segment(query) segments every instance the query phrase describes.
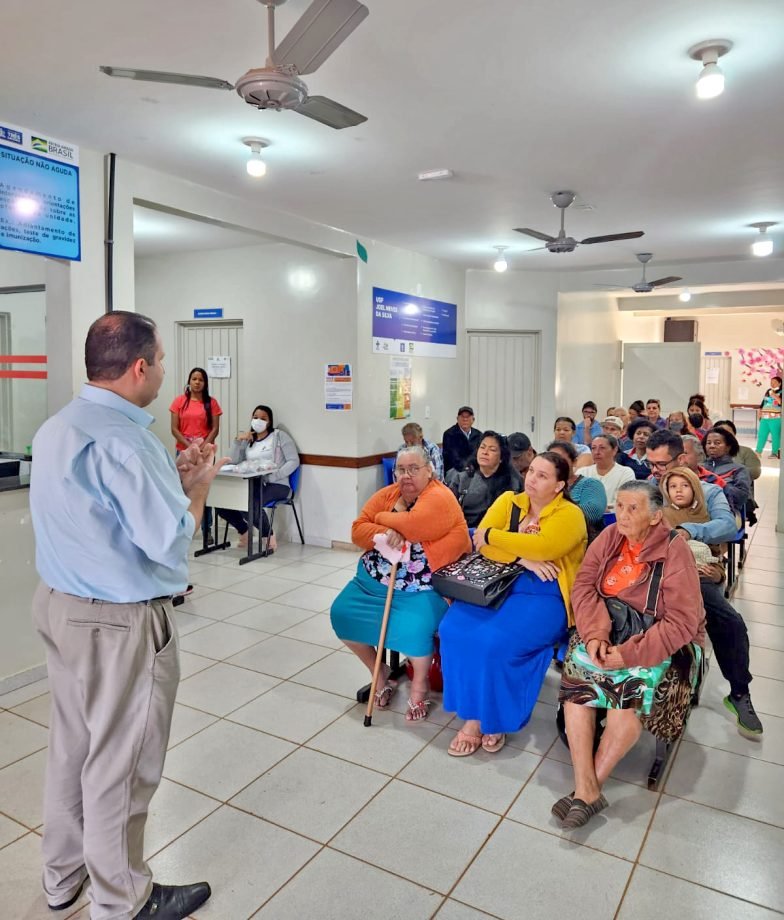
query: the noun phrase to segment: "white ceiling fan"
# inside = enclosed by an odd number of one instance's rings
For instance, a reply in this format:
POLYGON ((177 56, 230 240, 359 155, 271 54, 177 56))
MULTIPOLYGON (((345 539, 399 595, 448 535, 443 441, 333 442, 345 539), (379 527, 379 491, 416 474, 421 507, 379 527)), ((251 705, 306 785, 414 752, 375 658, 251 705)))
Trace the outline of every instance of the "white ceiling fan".
POLYGON ((565 210, 572 205, 576 197, 575 192, 566 190, 553 192, 551 198, 553 205, 561 210, 560 229, 556 237, 545 233, 528 228, 514 228, 516 232, 544 241, 545 245, 529 251, 537 251, 537 249, 545 249, 554 253, 563 253, 575 251, 576 246, 638 238, 644 235, 644 231, 636 231, 589 237, 579 241, 566 235, 564 227, 565 217, 565 210))
POLYGON ((368 8, 356 0, 314 0, 283 40, 275 47, 274 9, 286 0, 257 0, 267 8, 268 26, 268 54, 265 66, 249 70, 234 83, 206 76, 108 66, 101 66, 99 70, 110 76, 136 80, 235 91, 248 103, 260 109, 291 110, 336 129, 350 127, 366 122, 366 117, 324 96, 310 96, 306 85, 299 76, 314 73, 368 15, 368 8))
POLYGON ((646 277, 646 269, 647 263, 652 259, 653 253, 637 253, 636 257, 643 267, 643 272, 642 277, 638 282, 633 285, 620 285, 610 284, 596 285, 603 288, 624 289, 630 289, 638 293, 649 293, 658 287, 683 280, 680 276, 669 276, 658 279, 649 282, 646 277))

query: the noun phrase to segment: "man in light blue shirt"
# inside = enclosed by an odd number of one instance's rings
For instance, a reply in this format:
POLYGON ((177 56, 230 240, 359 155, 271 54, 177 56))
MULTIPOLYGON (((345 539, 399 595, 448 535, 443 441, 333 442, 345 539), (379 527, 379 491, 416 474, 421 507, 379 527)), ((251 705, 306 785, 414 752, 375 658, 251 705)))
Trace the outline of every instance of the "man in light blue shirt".
POLYGON ((194 444, 174 463, 148 427, 154 419, 143 409, 156 398, 164 377, 162 344, 154 323, 140 314, 117 312, 100 317, 89 329, 85 349, 88 381, 77 398, 43 424, 34 439, 30 502, 37 547, 36 564, 42 580, 32 604, 35 623, 45 643, 52 704, 46 783, 43 844, 43 884, 50 908, 60 910, 76 902, 89 875, 92 899, 91 920, 183 920, 211 896, 208 883, 167 887, 155 883, 143 856, 144 826, 150 800, 161 778, 179 676, 178 640, 170 596, 187 585, 187 549, 202 516, 210 484, 218 469, 214 445, 194 444))

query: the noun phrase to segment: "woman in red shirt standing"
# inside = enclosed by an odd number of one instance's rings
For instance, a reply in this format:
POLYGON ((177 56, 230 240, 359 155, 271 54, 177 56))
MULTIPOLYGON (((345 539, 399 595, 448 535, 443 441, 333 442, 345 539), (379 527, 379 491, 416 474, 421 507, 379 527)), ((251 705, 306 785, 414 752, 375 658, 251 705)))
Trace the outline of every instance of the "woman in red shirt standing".
MULTIPOLYGON (((195 367, 190 372, 184 393, 176 397, 170 405, 171 423, 171 432, 176 442, 176 452, 184 451, 193 440, 201 437, 207 443, 215 443, 219 433, 220 417, 222 410, 217 400, 210 396, 208 374, 203 368, 195 367)), ((214 542, 210 530, 212 523, 212 510, 206 507, 202 522, 202 529, 208 543, 214 542)))
POLYGON ((222 411, 216 399, 210 397, 207 371, 197 366, 191 370, 184 393, 176 397, 170 406, 171 420, 171 432, 176 441, 176 451, 183 451, 195 438, 203 438, 206 443, 214 443, 219 433, 220 416, 222 411))

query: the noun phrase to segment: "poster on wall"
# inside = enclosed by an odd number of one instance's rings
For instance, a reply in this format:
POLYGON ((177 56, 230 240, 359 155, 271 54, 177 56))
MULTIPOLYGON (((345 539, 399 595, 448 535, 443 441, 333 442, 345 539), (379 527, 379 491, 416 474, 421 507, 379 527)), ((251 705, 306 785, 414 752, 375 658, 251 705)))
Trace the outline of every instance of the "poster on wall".
POLYGON ((207 359, 207 373, 210 378, 231 378, 231 356, 209 356, 207 359))
POLYGON ((353 392, 353 380, 350 363, 331 363, 325 365, 325 409, 329 411, 348 411, 352 410, 353 392))
POLYGON ((457 358, 457 305, 430 299, 374 287, 373 295, 372 349, 375 354, 401 355, 448 358, 457 358))
POLYGON ((81 259, 80 232, 78 148, 20 127, 0 123, 0 248, 76 261, 81 259))
POLYGON ((389 418, 398 420, 409 418, 411 413, 412 360, 408 357, 399 357, 392 356, 390 360, 389 383, 390 398, 389 411, 389 418))

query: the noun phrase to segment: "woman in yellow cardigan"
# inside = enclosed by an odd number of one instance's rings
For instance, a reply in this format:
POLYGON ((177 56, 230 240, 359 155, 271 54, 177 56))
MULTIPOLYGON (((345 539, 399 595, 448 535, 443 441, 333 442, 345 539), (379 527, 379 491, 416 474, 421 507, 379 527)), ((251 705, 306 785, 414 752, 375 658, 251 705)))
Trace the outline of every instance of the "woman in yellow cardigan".
POLYGON ((481 747, 492 754, 503 748, 507 732, 516 732, 529 721, 556 644, 566 638, 567 626, 574 624, 569 596, 588 541, 584 514, 568 497, 569 467, 559 453, 547 451, 534 458, 527 474, 524 493, 505 492, 491 506, 475 531, 474 546, 484 555, 498 562, 517 562, 524 570, 498 609, 482 607, 460 601, 454 602, 439 629, 444 680, 444 708, 467 720, 448 748, 452 756, 468 756, 481 747), (513 503, 521 509, 518 532, 509 532, 513 503))
MULTIPOLYGON (((398 548, 404 541, 410 544, 411 558, 398 568, 386 641, 387 647, 405 654, 413 666, 414 675, 411 684, 406 717, 410 722, 427 718, 430 701, 428 675, 433 653, 433 637, 447 608, 446 602, 431 587, 431 573, 471 550, 471 543, 461 508, 450 490, 434 478, 435 472, 429 457, 422 447, 412 446, 398 452, 395 470, 396 483, 378 491, 367 502, 352 526, 352 541, 366 551, 359 560, 356 576, 337 597, 331 608, 331 622, 336 634, 372 672, 391 568, 391 564, 374 547, 373 539, 376 534, 385 534, 390 545, 398 548)), ((389 679, 389 668, 385 664, 376 693, 376 706, 387 707, 396 687, 389 679)))

